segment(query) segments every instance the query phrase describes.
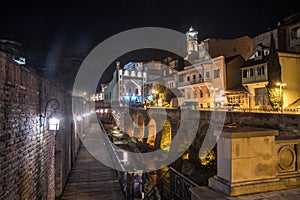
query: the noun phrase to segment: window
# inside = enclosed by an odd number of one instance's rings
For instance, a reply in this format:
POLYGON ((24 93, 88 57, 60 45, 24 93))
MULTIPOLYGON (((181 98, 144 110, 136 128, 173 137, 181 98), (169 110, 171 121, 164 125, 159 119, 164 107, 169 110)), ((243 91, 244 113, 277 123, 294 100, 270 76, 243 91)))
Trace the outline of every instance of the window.
POLYGON ((292 29, 291 34, 291 38, 294 39, 299 39, 300 37, 300 27, 295 27, 297 28, 292 29))
POLYGON ((193 75, 193 79, 195 82, 196 78, 196 75, 193 75))
POLYGON ((261 75, 265 75, 265 66, 262 66, 261 69, 261 75))
POLYGON ((237 47, 235 46, 232 47, 233 52, 236 52, 237 51, 237 47))
POLYGON ((194 93, 194 98, 197 98, 197 91, 195 89, 193 93, 194 93))
POLYGON ((210 91, 208 89, 208 97, 210 97, 210 91))
POLYGON ((252 69, 250 69, 250 76, 253 77, 254 75, 254 70, 252 69))
POLYGON ((198 91, 200 92, 200 98, 203 98, 203 91, 202 90, 198 91))
POLYGON ((265 88, 255 88, 255 105, 258 106, 263 106, 268 105, 270 104, 268 96, 267 89, 265 88))
POLYGON ((202 74, 199 74, 199 80, 202 80, 202 74))
POLYGON ((190 77, 188 75, 187 77, 187 81, 190 81, 190 77))
POLYGON ((243 70, 243 78, 247 78, 247 70, 243 70))
POLYGON ((210 78, 210 72, 208 71, 206 71, 205 77, 208 78, 210 78))
POLYGON ((261 74, 261 67, 257 67, 256 71, 258 76, 262 75, 261 74))
POLYGON ((214 78, 219 78, 220 76, 220 69, 216 69, 218 70, 214 70, 214 78))

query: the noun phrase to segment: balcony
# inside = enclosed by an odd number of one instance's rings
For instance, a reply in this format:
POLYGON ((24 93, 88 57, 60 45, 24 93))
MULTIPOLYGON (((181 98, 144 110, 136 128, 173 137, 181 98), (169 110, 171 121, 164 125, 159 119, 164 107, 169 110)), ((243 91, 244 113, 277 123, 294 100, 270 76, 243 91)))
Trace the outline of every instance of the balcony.
POLYGON ((178 87, 181 87, 189 85, 193 85, 201 83, 204 83, 204 79, 195 79, 197 80, 186 81, 180 82, 178 83, 178 87))
POLYGON ((261 75, 246 77, 245 79, 243 76, 242 80, 242 84, 251 83, 261 82, 268 81, 266 73, 265 75, 261 75))

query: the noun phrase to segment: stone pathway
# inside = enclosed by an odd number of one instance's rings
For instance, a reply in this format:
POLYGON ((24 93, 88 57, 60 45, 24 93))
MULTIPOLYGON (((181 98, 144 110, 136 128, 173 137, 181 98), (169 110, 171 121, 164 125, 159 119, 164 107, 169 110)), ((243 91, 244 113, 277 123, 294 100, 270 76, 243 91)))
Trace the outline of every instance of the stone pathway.
POLYGON ((300 198, 300 188, 294 188, 296 189, 291 189, 276 191, 270 192, 260 193, 249 195, 244 195, 234 199, 241 200, 299 200, 300 198))
POLYGON ((193 191, 197 194, 195 197, 196 200, 299 200, 300 198, 300 188, 289 189, 283 190, 275 191, 260 193, 245 195, 234 197, 225 196, 224 194, 217 192, 207 187, 200 187, 198 188, 194 188, 193 191))
MULTIPOLYGON (((115 170, 112 169, 106 166, 93 157, 85 147, 83 144, 82 144, 73 167, 70 174, 67 184, 62 195, 61 200, 124 200, 125 198, 121 190, 117 176, 115 170)), ((95 129, 92 128, 88 134, 95 129)))

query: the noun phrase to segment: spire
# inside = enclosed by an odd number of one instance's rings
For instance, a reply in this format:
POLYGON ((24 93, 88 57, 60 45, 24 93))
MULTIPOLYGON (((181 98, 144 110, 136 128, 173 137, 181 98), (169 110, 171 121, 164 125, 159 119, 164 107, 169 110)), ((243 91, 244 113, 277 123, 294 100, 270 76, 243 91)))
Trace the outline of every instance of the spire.
POLYGON ((186 34, 187 37, 197 37, 198 32, 194 30, 195 29, 191 26, 189 29, 189 30, 186 34))

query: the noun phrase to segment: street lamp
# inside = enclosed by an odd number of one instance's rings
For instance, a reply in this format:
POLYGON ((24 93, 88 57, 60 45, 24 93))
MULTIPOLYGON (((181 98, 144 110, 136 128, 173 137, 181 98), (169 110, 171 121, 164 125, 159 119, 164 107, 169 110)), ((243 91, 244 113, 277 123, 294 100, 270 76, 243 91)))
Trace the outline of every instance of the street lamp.
POLYGON ((56 115, 56 111, 60 106, 60 104, 58 100, 56 99, 52 99, 48 100, 45 106, 44 113, 45 114, 40 116, 41 120, 41 126, 45 126, 48 121, 49 125, 48 129, 51 130, 59 130, 59 124, 60 120, 54 115, 56 115), (50 105, 51 109, 51 113, 48 115, 47 110, 50 105))
POLYGON ((279 86, 280 90, 280 109, 282 113, 283 107, 283 87, 286 86, 286 83, 279 82, 275 84, 278 86, 279 86))

